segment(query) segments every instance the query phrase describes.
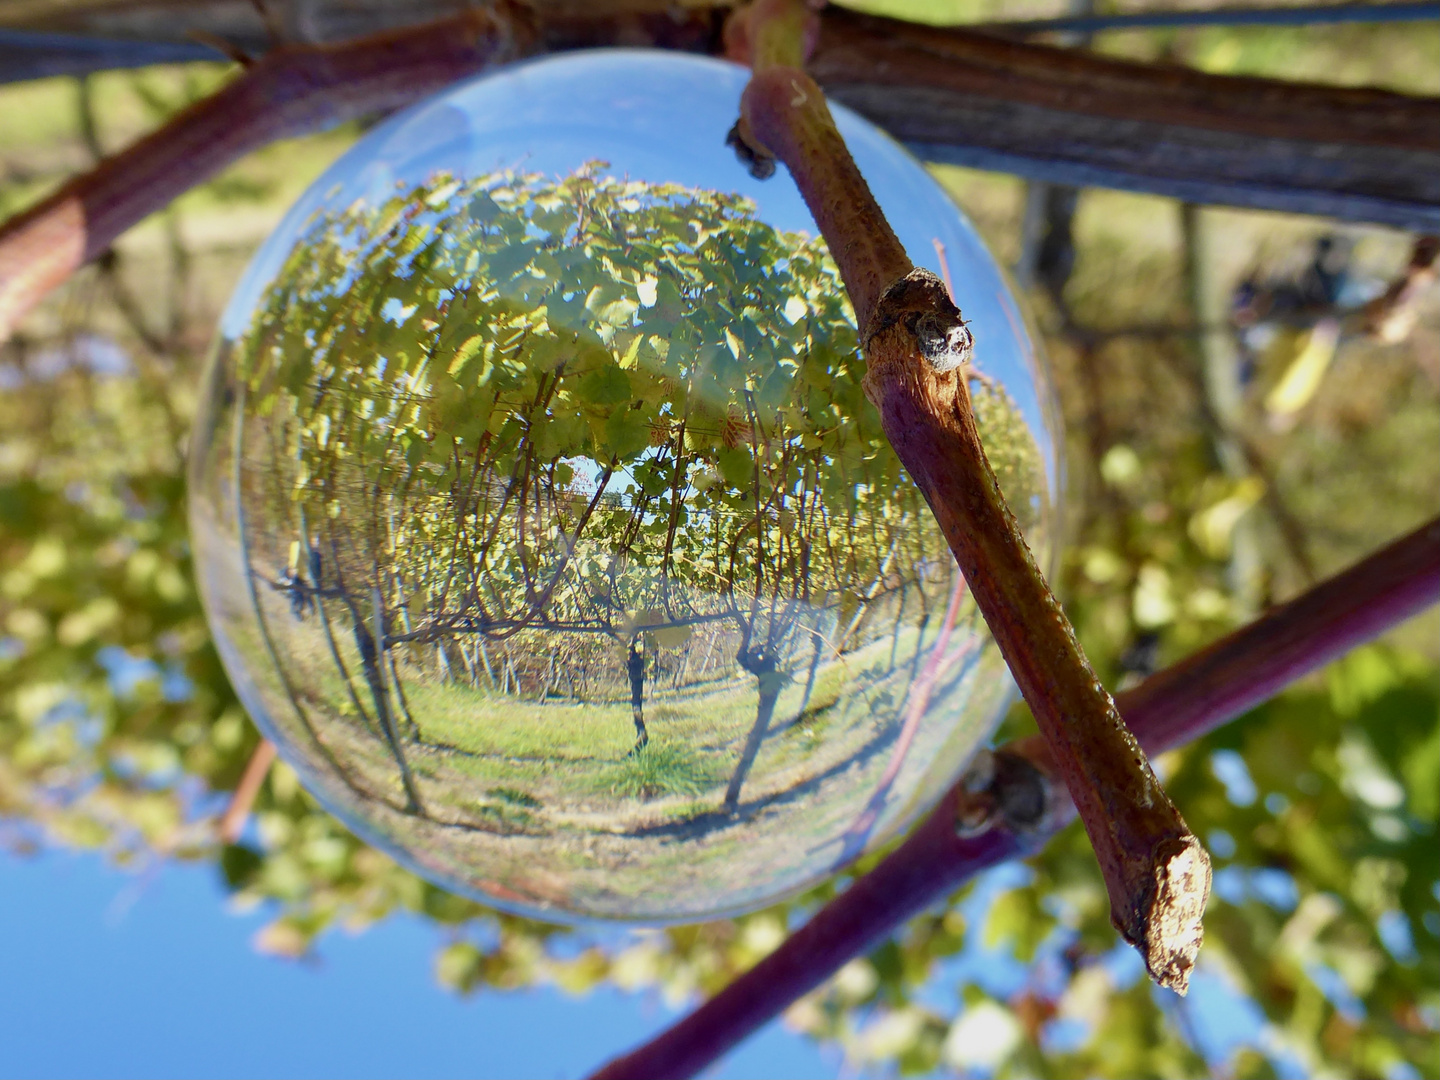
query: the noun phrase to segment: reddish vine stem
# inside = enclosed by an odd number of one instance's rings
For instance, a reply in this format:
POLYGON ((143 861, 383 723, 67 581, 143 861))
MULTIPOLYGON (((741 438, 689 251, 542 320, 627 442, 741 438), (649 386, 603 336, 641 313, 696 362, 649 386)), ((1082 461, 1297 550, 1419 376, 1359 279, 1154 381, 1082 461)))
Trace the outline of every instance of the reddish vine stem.
POLYGON ((832 253, 854 307, 868 366, 864 387, 901 462, 926 498, 1009 668, 1037 720, 1056 770, 1070 792, 1103 870, 1116 929, 1139 950, 1154 981, 1184 994, 1202 937, 1202 918, 1210 887, 1209 858, 1161 787, 1138 744, 1091 668, 1064 614, 1033 559, 983 450, 970 402, 967 373, 974 340, 940 278, 913 266, 851 157, 818 86, 800 69, 806 35, 794 15, 806 11, 800 0, 761 0, 742 17, 753 74, 741 101, 741 120, 733 134, 756 163, 773 156, 787 165, 832 253))
POLYGON ((240 781, 226 809, 217 824, 217 834, 223 843, 232 844, 237 842, 250 816, 254 803, 276 757, 276 747, 267 739, 261 739, 245 768, 240 781))
MULTIPOLYGON (((956 817, 975 795, 959 784, 897 850, 817 913, 776 950, 699 1008, 648 1042, 602 1067, 591 1080, 674 1080, 695 1075, 829 977, 845 963, 875 947, 912 916, 934 904, 982 870, 1039 849, 1071 815, 1061 790, 1047 786, 1044 794, 1053 805, 1037 829, 997 814, 981 830, 968 836, 957 835, 956 817)), ((1145 749, 1152 754, 1184 745, 1229 722, 1298 679, 1440 601, 1440 522, 1439 518, 1118 697, 1117 703, 1145 749)), ((1000 762, 1029 762, 1044 772, 1043 745, 1031 738, 1007 745, 995 753, 1000 762)), ((1027 770, 1009 771, 1023 789, 1027 770)))
POLYGON ((394 109, 493 63, 513 59, 528 50, 531 34, 526 23, 501 4, 496 10, 475 9, 453 18, 331 46, 295 46, 278 49, 251 63, 236 79, 171 119, 166 125, 62 186, 52 195, 0 226, 0 342, 37 301, 79 267, 106 250, 123 231, 245 155, 279 139, 314 131, 353 117, 394 109))

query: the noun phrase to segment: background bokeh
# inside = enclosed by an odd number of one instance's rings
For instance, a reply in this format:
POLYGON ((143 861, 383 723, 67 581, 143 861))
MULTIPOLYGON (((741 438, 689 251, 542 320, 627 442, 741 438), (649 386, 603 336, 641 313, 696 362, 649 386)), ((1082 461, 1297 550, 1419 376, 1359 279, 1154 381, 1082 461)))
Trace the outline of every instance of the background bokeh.
MULTIPOLYGON (((184 520, 183 456, 201 358, 238 272, 285 208, 361 131, 351 126, 266 149, 144 223, 36 311, 0 351, 0 844, 29 870, 57 864, 56 849, 94 851, 144 884, 182 863, 223 883, 227 908, 250 911, 260 952, 307 962, 353 947, 334 931, 404 932, 405 947, 453 994, 587 994, 597 1013, 619 988, 678 1005, 716 989, 771 948, 837 885, 740 920, 632 934, 555 928, 502 916, 425 884, 356 840, 312 802, 283 765, 271 772, 240 844, 219 845, 213 827, 257 742, 210 649, 191 580, 184 520)), ((1183 1001, 1152 989, 1109 925, 1103 883, 1078 826, 1034 859, 990 873, 790 1009, 785 1023, 834 1050, 851 1073, 1077 1076, 1421 1076, 1435 1073, 1440 1042, 1440 644, 1432 611, 1210 737, 1157 761, 1175 800, 1216 858, 1216 884, 1195 991, 1183 1001)), ((1390 343, 1362 333, 1350 312, 1403 271, 1412 237, 1316 219, 1184 206, 1158 197, 1039 187, 1008 177, 940 167, 937 175, 1032 295, 1063 401, 1073 513, 1056 585, 1107 685, 1125 686, 1436 514, 1440 484, 1440 297, 1423 296, 1408 334, 1390 343), (1231 317, 1245 282, 1288 314, 1236 332, 1231 317), (1313 327, 1328 316, 1341 328, 1332 349, 1313 327)), ((0 86, 0 213, 8 214, 223 81, 225 65, 197 64, 0 86)), ((1430 25, 1116 32, 1095 40, 1101 51, 1228 71, 1440 93, 1440 28, 1430 25)), ((1055 14, 1050 8, 890 0, 884 11, 937 19, 1055 14)), ((536 1073, 579 1071, 556 1060, 536 1038, 536 1073)), ((617 1023, 612 1053, 638 1034, 617 1023)), ((1006 734, 1029 725, 1018 709, 1006 734)))

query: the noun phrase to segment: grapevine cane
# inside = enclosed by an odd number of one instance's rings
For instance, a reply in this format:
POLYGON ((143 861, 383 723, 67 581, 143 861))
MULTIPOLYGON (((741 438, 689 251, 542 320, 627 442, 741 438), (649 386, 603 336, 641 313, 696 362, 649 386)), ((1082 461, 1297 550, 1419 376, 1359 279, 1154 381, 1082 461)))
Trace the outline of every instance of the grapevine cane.
POLYGON ((1045 738, 1050 759, 1073 799, 1105 875, 1114 926, 1139 950, 1154 981, 1184 994, 1202 938, 1201 921, 1210 886, 1210 858, 1163 791, 1141 749, 1085 658, 1067 618, 1047 586, 1007 505, 978 437, 966 375, 974 339, 938 276, 912 265, 845 146, 818 86, 799 67, 816 32, 815 16, 798 0, 760 0, 737 15, 726 36, 730 48, 753 67, 731 142, 759 173, 769 173, 776 158, 786 164, 837 261, 857 316, 868 368, 864 386, 898 455, 928 501, 1002 653, 1045 738))

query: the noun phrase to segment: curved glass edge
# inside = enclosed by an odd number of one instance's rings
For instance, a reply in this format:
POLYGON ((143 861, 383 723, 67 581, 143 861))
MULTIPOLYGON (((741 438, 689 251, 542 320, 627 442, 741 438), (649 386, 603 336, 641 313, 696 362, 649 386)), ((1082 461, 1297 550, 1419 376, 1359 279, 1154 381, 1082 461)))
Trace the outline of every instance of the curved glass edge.
MULTIPOLYGON (((964 216, 931 176, 898 142, 849 110, 832 103, 838 124, 861 158, 878 144, 910 164, 970 234, 1000 287, 994 294, 1025 347, 1020 356, 1036 396, 1030 404, 1032 429, 1048 466, 1050 485, 1042 563, 1052 569, 1058 555, 1064 482, 1058 409, 1046 378, 1030 315, 1023 303, 1011 304, 1012 290, 1005 271, 993 260, 964 216)), ((210 622, 226 667, 246 708, 267 736, 292 752, 285 758, 302 772, 307 784, 356 833, 423 877, 432 878, 438 873, 371 826, 362 813, 350 809, 332 777, 309 767, 305 753, 271 722, 261 689, 248 680, 239 652, 213 617, 210 622)), ((838 872, 833 868, 812 875, 767 898, 702 913, 614 915, 597 917, 526 901, 518 902, 445 876, 446 886, 481 902, 515 914, 578 925, 668 925, 745 914, 804 892, 838 872)), ((440 99, 414 105, 373 130, 296 203, 247 268, 242 284, 253 287, 249 301, 239 288, 225 314, 231 319, 237 307, 247 313, 273 272, 276 252, 282 259, 296 233, 334 186, 333 172, 372 142, 387 140, 440 99)), ((866 852, 886 844, 908 828, 948 789, 974 751, 973 747, 958 764, 935 762, 908 803, 871 836, 866 852)), ((562 62, 571 57, 544 57, 488 72, 442 93, 441 98, 506 74, 562 62)), ((214 386, 224 386, 224 339, 214 349, 206 376, 207 408, 213 404, 214 386)), ((628 63, 636 59, 675 61, 675 54, 643 50, 603 50, 605 59, 628 63)), ((685 57, 682 62, 720 69, 737 88, 743 88, 745 69, 707 58, 685 57)), ((204 415, 197 421, 191 467, 192 486, 202 471, 202 438, 207 425, 204 415)), ((990 731, 994 730, 1014 694, 1013 683, 1004 671, 1005 692, 993 707, 990 731)), ((192 500, 191 522, 197 550, 222 538, 200 540, 206 526, 198 521, 192 500)), ((200 582, 208 616, 217 594, 212 582, 200 582)), ((991 641, 984 652, 999 656, 991 641)), ((211 427, 222 418, 210 415, 211 427)), ((984 744, 984 734, 973 745, 984 744)))

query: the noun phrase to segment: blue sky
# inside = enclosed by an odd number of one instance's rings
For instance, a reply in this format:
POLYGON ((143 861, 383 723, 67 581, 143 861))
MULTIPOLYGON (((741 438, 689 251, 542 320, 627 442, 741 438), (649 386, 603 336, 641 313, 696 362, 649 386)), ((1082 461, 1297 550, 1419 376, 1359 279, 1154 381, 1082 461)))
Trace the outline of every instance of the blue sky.
MULTIPOLYGON (((599 989, 580 999, 548 989, 457 997, 436 985, 431 967, 439 938, 434 929, 411 917, 394 917, 357 936, 335 933, 323 940, 318 963, 299 964, 260 955, 248 943, 264 917, 227 913, 213 866, 169 865, 149 877, 117 871, 97 856, 51 853, 28 860, 0 854, 0 1063, 3 1076, 210 1077, 577 1077, 654 1032, 676 1017, 656 997, 599 989)), ((836 1076, 840 1059, 774 1023, 706 1075, 718 1078, 810 1078, 836 1076)))
MULTIPOLYGON (((438 987, 431 970, 439 939, 436 929, 408 915, 393 917, 356 936, 338 932, 323 938, 316 962, 297 963, 260 955, 249 945, 264 916, 229 912, 213 866, 169 863, 151 875, 113 869, 99 855, 52 852, 30 859, 0 856, 0 1076, 213 1077, 578 1077, 663 1028, 679 1015, 652 994, 627 994, 605 986, 579 998, 549 988, 512 992, 483 991, 464 999, 438 987)), ((1171 1011, 1185 1009, 1192 1034, 1210 1059, 1222 1062, 1239 1044, 1266 1046, 1263 1016, 1203 959, 1187 1003, 1156 989, 1171 1011)), ((843 1074, 840 1052, 789 1032, 779 1022, 770 1024, 704 1075, 715 1080, 814 1080, 843 1074)), ((946 1016, 956 1010, 963 985, 973 982, 1004 1001, 1036 974, 976 932, 960 954, 942 963, 917 1000, 946 1016)), ((971 926, 982 927, 988 907, 1029 875, 1014 863, 988 873, 961 909, 971 926)), ((1119 944, 1103 961, 1120 987, 1144 978, 1135 952, 1119 944)), ((1055 1029, 1053 1049, 1084 1038, 1084 1030, 1055 1029)), ((1284 1077, 1304 1076, 1282 1053, 1275 1061, 1284 1077)))

